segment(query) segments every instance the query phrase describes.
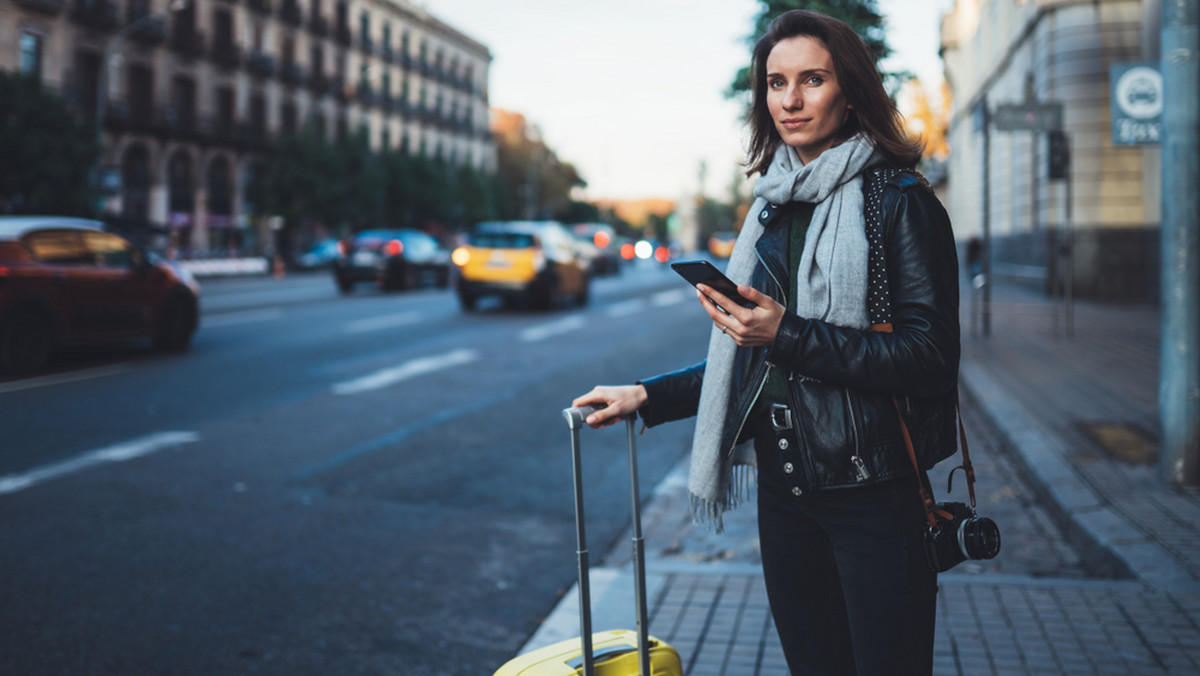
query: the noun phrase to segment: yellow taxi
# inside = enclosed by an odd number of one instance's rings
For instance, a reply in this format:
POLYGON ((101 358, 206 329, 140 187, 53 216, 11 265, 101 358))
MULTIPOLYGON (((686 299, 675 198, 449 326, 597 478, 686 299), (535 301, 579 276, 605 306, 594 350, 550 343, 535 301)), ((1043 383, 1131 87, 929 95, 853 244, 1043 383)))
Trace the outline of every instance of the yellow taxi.
POLYGON ((466 244, 453 251, 452 259, 457 268, 457 292, 462 308, 467 311, 474 310, 478 299, 485 296, 500 296, 509 304, 524 302, 536 307, 551 308, 563 300, 571 300, 583 306, 588 301, 590 280, 587 261, 578 250, 576 240, 563 225, 555 221, 505 221, 480 223, 468 237, 466 244))

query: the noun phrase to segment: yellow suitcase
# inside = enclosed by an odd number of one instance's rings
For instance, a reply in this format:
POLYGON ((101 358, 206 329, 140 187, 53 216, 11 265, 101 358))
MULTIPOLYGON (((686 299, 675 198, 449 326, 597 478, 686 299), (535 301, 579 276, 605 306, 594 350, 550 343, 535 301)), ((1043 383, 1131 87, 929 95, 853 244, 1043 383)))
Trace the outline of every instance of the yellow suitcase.
MULTIPOLYGON (((572 676, 583 673, 583 662, 580 639, 573 638, 525 654, 511 660, 495 672, 495 676, 572 676)), ((614 630, 592 634, 594 670, 595 676, 623 676, 638 675, 640 671, 636 632, 628 630, 614 630)), ((675 649, 654 637, 648 636, 650 676, 678 676, 683 673, 680 657, 675 649)))
POLYGON ((634 582, 637 631, 617 630, 592 633, 590 608, 589 555, 586 544, 581 462, 579 438, 586 416, 594 411, 590 408, 568 408, 562 412, 571 431, 577 540, 581 637, 567 640, 515 657, 495 672, 494 676, 567 676, 579 674, 583 676, 683 676, 680 656, 673 647, 649 634, 645 582, 644 541, 642 535, 637 470, 635 417, 626 418, 626 431, 628 442, 632 501, 634 582))

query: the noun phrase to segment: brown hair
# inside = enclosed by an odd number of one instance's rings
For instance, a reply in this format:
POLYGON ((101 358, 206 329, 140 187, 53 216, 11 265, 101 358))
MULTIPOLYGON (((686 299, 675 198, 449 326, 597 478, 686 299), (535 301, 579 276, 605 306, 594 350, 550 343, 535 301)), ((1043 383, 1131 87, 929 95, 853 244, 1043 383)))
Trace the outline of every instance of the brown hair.
POLYGON ((861 131, 893 167, 911 167, 921 158, 923 143, 907 140, 902 128, 902 117, 887 94, 869 49, 859 35, 844 22, 816 12, 792 9, 772 21, 766 33, 755 45, 751 70, 753 101, 748 117, 751 133, 747 175, 766 173, 777 149, 782 142, 767 105, 766 63, 770 53, 779 42, 793 37, 806 36, 819 40, 831 54, 838 83, 850 107, 850 113, 837 134, 837 142, 845 141, 861 131))

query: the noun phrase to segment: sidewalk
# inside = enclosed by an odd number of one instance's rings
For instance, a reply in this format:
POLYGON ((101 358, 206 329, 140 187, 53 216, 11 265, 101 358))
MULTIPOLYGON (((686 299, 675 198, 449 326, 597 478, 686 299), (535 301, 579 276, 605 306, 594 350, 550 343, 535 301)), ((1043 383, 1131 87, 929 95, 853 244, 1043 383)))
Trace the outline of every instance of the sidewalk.
MULTIPOLYGON (((1044 299, 1016 288, 993 289, 991 336, 985 339, 972 330, 970 296, 963 295, 963 406, 977 471, 981 514, 995 515, 1003 533, 1010 529, 1034 534, 1007 540, 997 560, 966 563, 941 576, 934 674, 973 676, 991 674, 1200 674, 1200 493, 1171 490, 1157 480, 1156 453, 1159 313, 1156 308, 1076 302, 1073 339, 1064 337, 1065 317, 1044 299), (1021 524, 1002 521, 1003 504, 1021 505, 1021 524), (1081 555, 1075 558, 1057 534, 1039 538, 1038 532, 1062 533, 1081 555), (1010 453, 988 451, 1000 444, 1010 453)), ((685 459, 658 487, 644 512, 651 633, 677 647, 690 676, 787 674, 770 617, 759 566, 753 504, 726 514, 726 533, 714 537, 688 522, 685 459)), ((592 573, 594 628, 633 628, 632 573, 626 536, 592 573)), ((578 635, 578 601, 573 588, 520 653, 578 635)), ((947 461, 934 472, 934 486, 950 467, 947 461)))

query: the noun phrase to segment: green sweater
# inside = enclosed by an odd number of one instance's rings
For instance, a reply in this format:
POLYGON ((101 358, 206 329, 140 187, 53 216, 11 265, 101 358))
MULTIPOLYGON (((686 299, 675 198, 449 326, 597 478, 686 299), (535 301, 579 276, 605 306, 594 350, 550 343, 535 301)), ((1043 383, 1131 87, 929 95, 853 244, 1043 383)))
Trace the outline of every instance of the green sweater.
MULTIPOLYGON (((816 204, 801 202, 791 202, 786 206, 787 212, 784 216, 790 217, 790 229, 788 259, 789 287, 786 291, 787 311, 794 314, 796 305, 795 298, 796 276, 807 233, 816 204)), ((774 367, 769 370, 768 377, 755 406, 755 414, 762 414, 774 403, 788 403, 786 374, 779 367, 774 367)))

